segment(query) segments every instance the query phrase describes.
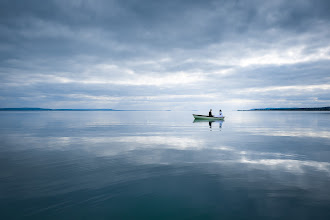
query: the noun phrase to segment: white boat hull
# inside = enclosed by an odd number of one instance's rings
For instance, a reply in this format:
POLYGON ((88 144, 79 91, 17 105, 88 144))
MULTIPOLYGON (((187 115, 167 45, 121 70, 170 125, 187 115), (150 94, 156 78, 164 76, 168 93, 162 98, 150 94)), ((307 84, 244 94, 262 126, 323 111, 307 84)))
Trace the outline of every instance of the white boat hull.
POLYGON ((224 117, 213 117, 205 115, 199 115, 193 114, 194 118, 196 119, 211 120, 222 120, 226 117, 222 116, 224 117))

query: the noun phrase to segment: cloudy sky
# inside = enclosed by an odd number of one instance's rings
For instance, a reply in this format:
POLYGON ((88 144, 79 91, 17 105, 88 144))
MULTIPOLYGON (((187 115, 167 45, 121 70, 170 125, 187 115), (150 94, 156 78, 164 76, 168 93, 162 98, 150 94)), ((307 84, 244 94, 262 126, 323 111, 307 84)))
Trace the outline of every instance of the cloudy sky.
POLYGON ((164 1, 146 0, 31 0, 27 1, 15 0, 0 0, 0 107, 89 108, 202 110, 210 108, 234 110, 261 107, 299 107, 330 106, 330 1, 324 0, 277 1, 201 0, 168 0, 164 1))

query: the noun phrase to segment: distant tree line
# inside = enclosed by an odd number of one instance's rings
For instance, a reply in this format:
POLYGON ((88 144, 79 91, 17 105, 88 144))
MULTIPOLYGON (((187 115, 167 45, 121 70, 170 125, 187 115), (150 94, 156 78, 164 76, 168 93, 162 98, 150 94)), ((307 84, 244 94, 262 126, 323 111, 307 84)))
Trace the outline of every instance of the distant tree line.
POLYGON ((330 111, 330 107, 317 107, 315 108, 261 108, 246 110, 237 110, 240 111, 330 111))

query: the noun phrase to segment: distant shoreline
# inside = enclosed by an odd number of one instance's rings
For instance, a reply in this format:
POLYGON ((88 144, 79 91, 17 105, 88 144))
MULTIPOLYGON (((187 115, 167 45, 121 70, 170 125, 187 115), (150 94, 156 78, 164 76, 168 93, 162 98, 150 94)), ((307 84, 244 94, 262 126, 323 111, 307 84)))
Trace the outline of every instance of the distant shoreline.
POLYGON ((0 111, 172 111, 170 110, 126 110, 108 109, 57 109, 39 108, 0 108, 0 111))
POLYGON ((239 111, 330 111, 330 107, 317 107, 315 108, 262 108, 246 110, 236 110, 239 111))

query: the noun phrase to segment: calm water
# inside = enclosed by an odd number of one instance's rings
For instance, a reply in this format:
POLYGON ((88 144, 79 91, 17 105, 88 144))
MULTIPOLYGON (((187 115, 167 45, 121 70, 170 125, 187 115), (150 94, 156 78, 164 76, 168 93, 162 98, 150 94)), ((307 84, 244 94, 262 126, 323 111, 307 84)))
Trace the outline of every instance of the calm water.
POLYGON ((225 112, 227 119, 223 122, 193 122, 192 112, 0 112, 0 219, 180 219, 330 219, 330 114, 325 112, 225 112))

